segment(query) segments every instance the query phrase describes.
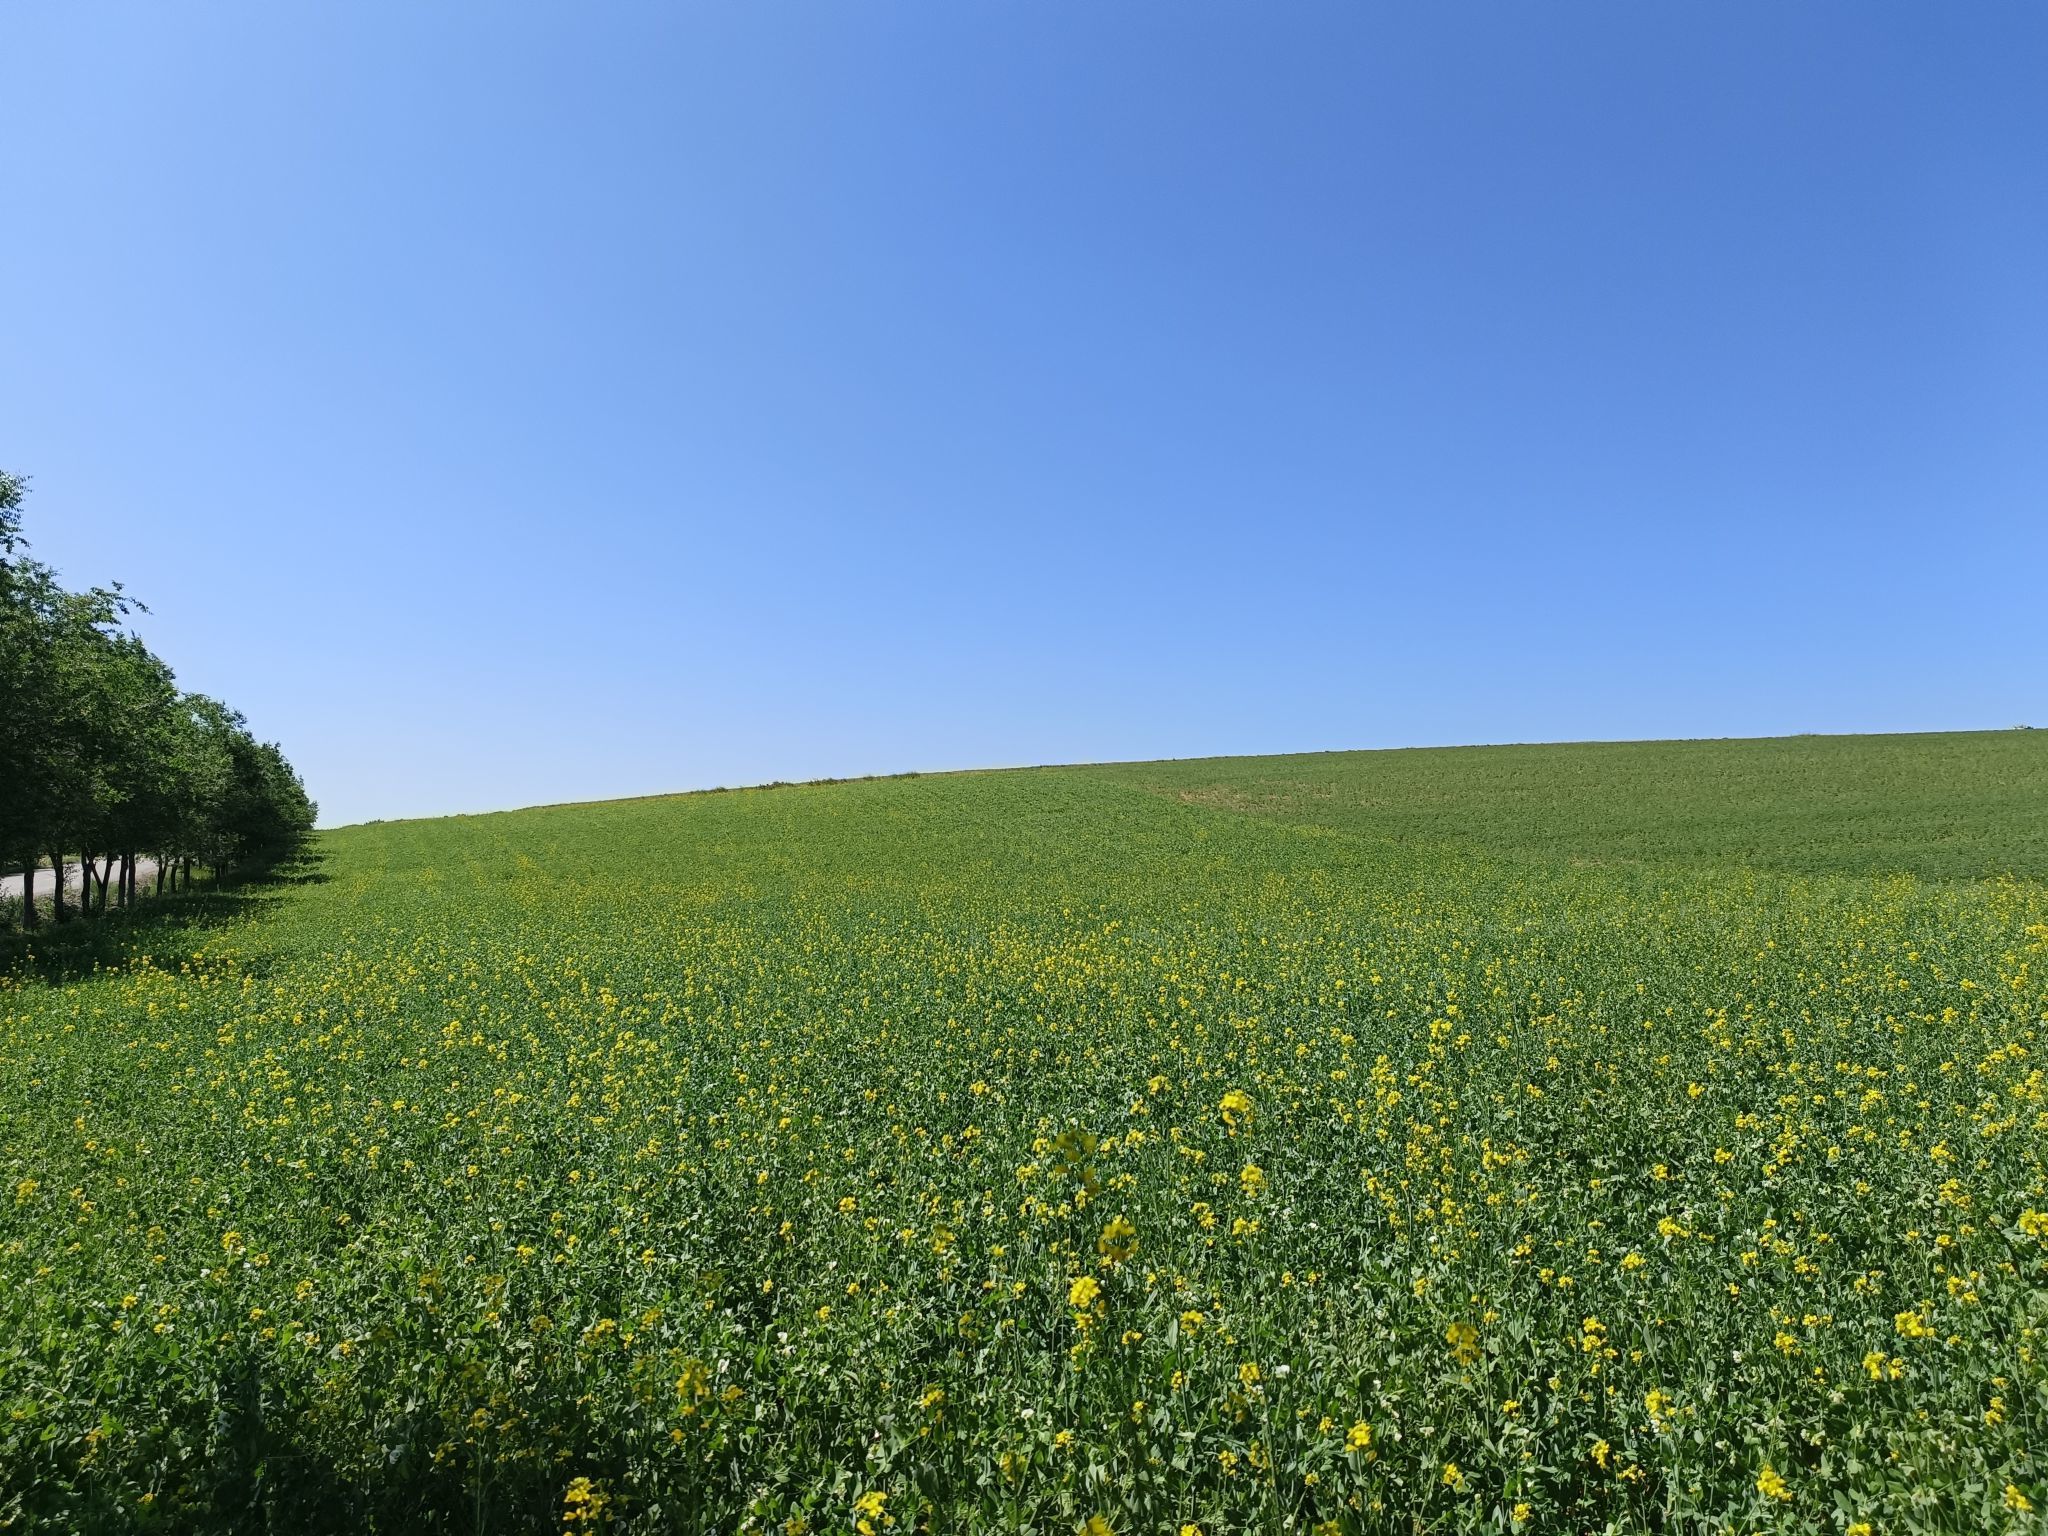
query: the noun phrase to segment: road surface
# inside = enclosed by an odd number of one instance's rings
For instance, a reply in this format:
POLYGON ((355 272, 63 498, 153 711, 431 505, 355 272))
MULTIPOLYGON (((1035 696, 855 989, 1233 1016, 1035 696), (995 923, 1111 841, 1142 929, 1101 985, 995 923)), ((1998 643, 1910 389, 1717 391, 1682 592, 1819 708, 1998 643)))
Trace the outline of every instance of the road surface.
MULTIPOLYGON (((53 870, 36 869, 34 890, 39 912, 45 914, 50 911, 54 888, 53 870)), ((144 895, 152 894, 157 861, 143 856, 138 861, 137 889, 144 895)), ((22 893, 23 880, 20 871, 0 876, 0 901, 19 901, 22 893)), ((67 902, 74 902, 82 885, 82 871, 76 863, 66 866, 66 880, 67 902)), ((108 898, 110 905, 118 899, 118 892, 109 891, 108 898)))

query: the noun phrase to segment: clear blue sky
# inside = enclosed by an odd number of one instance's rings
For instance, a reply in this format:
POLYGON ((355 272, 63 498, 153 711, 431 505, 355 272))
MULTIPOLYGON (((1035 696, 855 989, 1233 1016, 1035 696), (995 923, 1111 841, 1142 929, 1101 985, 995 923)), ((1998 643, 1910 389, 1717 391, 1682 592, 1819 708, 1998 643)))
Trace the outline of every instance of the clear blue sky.
POLYGON ((120 578, 155 609, 140 628, 189 686, 225 696, 301 765, 329 823, 754 781, 917 768, 1475 741, 1988 727, 2048 719, 2048 6, 2018 5, 996 3, 355 4, 345 6, 18 4, 0 20, 0 465, 35 477, 27 531, 74 583, 120 578))

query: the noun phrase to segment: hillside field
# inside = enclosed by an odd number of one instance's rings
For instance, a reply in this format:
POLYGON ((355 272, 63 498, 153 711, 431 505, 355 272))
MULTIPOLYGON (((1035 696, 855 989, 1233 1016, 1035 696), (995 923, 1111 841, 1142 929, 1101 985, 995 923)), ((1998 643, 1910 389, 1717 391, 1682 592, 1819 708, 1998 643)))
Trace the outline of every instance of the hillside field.
POLYGON ((279 882, 146 904, 131 922, 0 949, 0 1526, 16 1530, 1164 1533, 1759 1531, 1861 1536, 2041 1530, 2048 1472, 2048 733, 1466 749, 1019 770, 757 789, 342 829, 279 882))

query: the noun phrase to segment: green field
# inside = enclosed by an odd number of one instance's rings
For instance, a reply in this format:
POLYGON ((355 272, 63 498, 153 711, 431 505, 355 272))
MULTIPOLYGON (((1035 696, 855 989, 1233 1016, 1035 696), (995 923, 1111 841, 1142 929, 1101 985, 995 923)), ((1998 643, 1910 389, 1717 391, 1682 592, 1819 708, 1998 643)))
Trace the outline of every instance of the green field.
POLYGON ((2040 1530, 2048 1480, 2048 734, 2000 734, 1447 750, 1026 770, 774 788, 352 828, 324 835, 293 879, 145 906, 132 922, 0 951, 0 1523, 13 1529, 1245 1532, 1679 1531, 1885 1533, 2040 1530))

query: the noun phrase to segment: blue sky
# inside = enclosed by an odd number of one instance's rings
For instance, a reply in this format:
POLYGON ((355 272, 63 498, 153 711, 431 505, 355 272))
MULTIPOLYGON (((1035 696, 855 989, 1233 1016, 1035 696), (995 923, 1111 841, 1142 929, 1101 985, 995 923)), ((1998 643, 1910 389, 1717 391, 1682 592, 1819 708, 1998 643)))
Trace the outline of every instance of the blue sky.
POLYGON ((154 609, 140 628, 187 684, 235 702, 302 767, 329 823, 787 778, 961 766, 1480 741, 1993 727, 2048 719, 2043 573, 2048 559, 2048 11, 2037 5, 1247 4, 372 4, 341 7, 70 5, 9 8, 0 157, 0 465, 35 477, 27 531, 74 583, 121 578, 154 609))

